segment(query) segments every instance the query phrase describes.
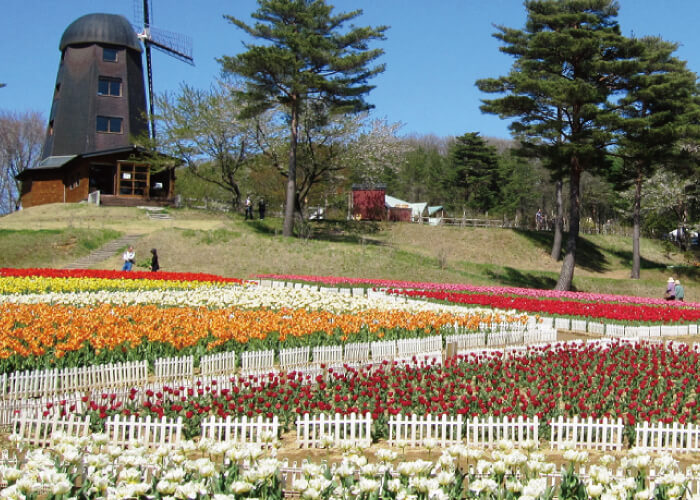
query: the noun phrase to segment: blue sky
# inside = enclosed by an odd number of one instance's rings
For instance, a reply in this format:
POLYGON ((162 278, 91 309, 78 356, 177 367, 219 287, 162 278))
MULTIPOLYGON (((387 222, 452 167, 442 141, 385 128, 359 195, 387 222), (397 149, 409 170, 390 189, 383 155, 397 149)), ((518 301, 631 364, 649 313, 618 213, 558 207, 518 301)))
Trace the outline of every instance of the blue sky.
MULTIPOLYGON (((479 109, 481 94, 473 83, 479 78, 504 75, 509 70, 513 59, 498 52, 498 41, 492 37, 494 23, 519 28, 524 26, 525 14, 522 0, 328 0, 339 12, 361 9, 365 12, 356 21, 357 25, 389 25, 387 40, 379 44, 386 52, 382 59, 387 66, 386 72, 372 81, 377 87, 367 98, 375 107, 374 116, 402 123, 401 134, 430 134, 452 136, 475 130, 492 137, 509 137, 507 123, 494 116, 482 114, 479 109)), ((8 86, 0 90, 0 109, 20 112, 34 109, 48 116, 59 60, 58 44, 64 30, 72 21, 85 14, 99 12, 120 14, 133 19, 133 0, 17 0, 6 2, 0 20, 0 80, 8 86)), ((194 43, 195 66, 191 67, 159 52, 154 52, 154 85, 156 92, 173 91, 183 82, 205 89, 219 74, 219 64, 214 60, 222 55, 233 55, 242 50, 242 32, 222 18, 225 13, 248 21, 257 4, 256 0, 153 0, 152 24, 160 28, 189 35, 194 43)), ((655 35, 682 44, 676 55, 688 61, 691 70, 700 73, 700 0, 620 0, 620 22, 624 35, 655 35)))

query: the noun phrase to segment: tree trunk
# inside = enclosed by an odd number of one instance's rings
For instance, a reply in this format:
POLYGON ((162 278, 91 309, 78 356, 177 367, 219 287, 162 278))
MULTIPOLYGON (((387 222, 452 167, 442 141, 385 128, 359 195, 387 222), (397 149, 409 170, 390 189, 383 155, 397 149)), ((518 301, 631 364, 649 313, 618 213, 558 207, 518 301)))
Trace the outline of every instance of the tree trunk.
POLYGON ((551 258, 557 261, 561 259, 561 251, 563 236, 563 195, 562 197, 563 184, 563 180, 557 180, 556 185, 556 216, 554 224, 554 235, 551 254, 551 258))
POLYGON ((564 258, 560 275, 555 290, 567 291, 571 290, 573 279, 575 266, 577 242, 579 231, 580 209, 580 182, 581 170, 576 157, 572 158, 572 165, 570 183, 570 197, 569 231, 566 246, 566 254, 564 258))
POLYGON ((283 226, 283 236, 290 237, 294 235, 294 218, 296 210, 296 159, 297 147, 298 125, 298 106, 296 102, 291 106, 290 137, 290 146, 289 157, 288 176, 286 192, 286 197, 285 212, 283 226))
POLYGON ((641 260, 640 251, 641 204, 642 178, 641 171, 638 167, 635 182, 635 192, 633 204, 633 249, 631 277, 633 279, 640 279, 641 260))

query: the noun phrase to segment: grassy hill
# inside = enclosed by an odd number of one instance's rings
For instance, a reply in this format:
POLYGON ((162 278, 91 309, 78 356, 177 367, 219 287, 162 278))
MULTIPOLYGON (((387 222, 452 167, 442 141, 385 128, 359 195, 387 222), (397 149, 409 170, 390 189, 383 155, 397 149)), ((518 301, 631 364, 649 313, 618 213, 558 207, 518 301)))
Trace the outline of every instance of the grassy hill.
MULTIPOLYGON (((246 277, 259 273, 308 274, 517 286, 552 289, 559 274, 560 263, 549 258, 551 234, 542 232, 479 228, 435 227, 414 224, 329 221, 310 224, 307 238, 297 239, 282 238, 280 219, 246 222, 240 216, 183 209, 170 209, 171 220, 151 220, 145 210, 136 208, 98 207, 81 204, 54 204, 27 209, 0 218, 0 267, 62 267, 120 234, 142 234, 135 246, 138 265, 146 266, 151 248, 158 248, 162 269, 170 271, 206 272, 229 276, 246 277)), ((700 267, 693 264, 700 259, 697 254, 681 254, 670 244, 652 240, 642 240, 642 280, 630 280, 631 238, 605 235, 586 235, 580 241, 574 285, 577 290, 660 297, 670 274, 685 282, 687 300, 700 300, 700 267)), ((121 259, 119 254, 99 264, 99 268, 120 269, 121 259)))

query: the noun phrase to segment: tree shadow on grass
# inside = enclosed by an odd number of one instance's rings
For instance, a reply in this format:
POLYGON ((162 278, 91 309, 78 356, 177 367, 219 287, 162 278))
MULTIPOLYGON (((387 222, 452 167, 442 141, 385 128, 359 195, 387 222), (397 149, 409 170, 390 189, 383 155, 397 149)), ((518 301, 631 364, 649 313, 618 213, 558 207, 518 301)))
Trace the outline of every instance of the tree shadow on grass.
MULTIPOLYGON (((579 237, 577 244, 576 255, 576 266, 594 272, 603 272, 609 269, 610 263, 597 245, 583 238, 579 237)), ((552 246, 554 233, 546 231, 514 230, 532 242, 539 248, 550 252, 552 246)), ((563 247, 565 247, 568 233, 563 233, 563 247)), ((565 252, 564 248, 562 248, 562 258, 565 252)))
POLYGON ((248 222, 248 226, 252 228, 256 233, 264 235, 275 235, 282 232, 268 224, 262 220, 253 220, 248 222))
POLYGON ((523 288, 542 289, 553 289, 557 283, 557 279, 550 277, 522 271, 509 267, 505 267, 498 270, 490 270, 486 272, 487 276, 493 281, 504 285, 523 288))
MULTIPOLYGON (((312 240, 340 243, 349 243, 365 245, 380 246, 385 244, 382 241, 371 237, 380 231, 379 225, 371 221, 344 221, 322 220, 320 221, 306 221, 306 224, 301 231, 306 234, 297 235, 297 239, 304 239, 308 238, 312 240)), ((281 227, 277 227, 273 223, 266 220, 253 220, 247 223, 250 228, 256 232, 262 235, 276 236, 282 233, 281 227)))
MULTIPOLYGON (((633 251, 624 251, 620 250, 618 251, 612 251, 611 253, 620 259, 621 263, 626 267, 632 268, 632 263, 633 251)), ((641 269, 659 269, 664 270, 667 266, 666 264, 646 259, 640 256, 640 265, 641 269)))
POLYGON ((342 243, 349 243, 376 246, 381 246, 385 243, 373 237, 379 230, 379 225, 371 221, 313 221, 312 228, 311 238, 315 240, 342 243))

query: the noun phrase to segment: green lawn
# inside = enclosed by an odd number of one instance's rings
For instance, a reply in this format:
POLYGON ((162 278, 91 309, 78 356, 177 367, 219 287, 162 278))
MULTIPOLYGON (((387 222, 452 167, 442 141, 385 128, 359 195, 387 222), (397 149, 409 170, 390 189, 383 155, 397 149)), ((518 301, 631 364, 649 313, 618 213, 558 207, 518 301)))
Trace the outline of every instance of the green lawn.
MULTIPOLYGON (((122 234, 142 234, 135 246, 138 263, 145 263, 151 248, 157 248, 163 269, 169 271, 204 272, 245 278, 259 273, 326 275, 544 288, 554 288, 561 264, 549 258, 552 233, 519 230, 430 226, 402 223, 327 221, 309 224, 305 229, 306 238, 293 239, 281 237, 281 221, 273 217, 260 221, 244 221, 241 216, 190 210, 169 209, 171 220, 150 220, 145 210, 57 204, 28 209, 0 218, 0 265, 7 267, 61 267, 106 241, 122 234)), ((657 297, 662 295, 667 277, 672 275, 685 282, 687 301, 700 300, 700 267, 696 266, 698 254, 682 253, 666 242, 643 239, 642 244, 642 280, 629 280, 631 261, 631 238, 608 235, 583 235, 579 244, 574 282, 575 289, 581 291, 628 294, 657 297)), ((115 255, 97 267, 118 270, 121 266, 120 254, 115 255)))

